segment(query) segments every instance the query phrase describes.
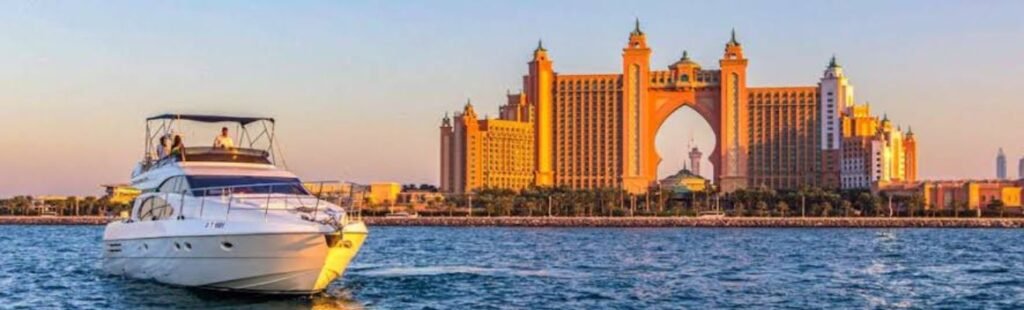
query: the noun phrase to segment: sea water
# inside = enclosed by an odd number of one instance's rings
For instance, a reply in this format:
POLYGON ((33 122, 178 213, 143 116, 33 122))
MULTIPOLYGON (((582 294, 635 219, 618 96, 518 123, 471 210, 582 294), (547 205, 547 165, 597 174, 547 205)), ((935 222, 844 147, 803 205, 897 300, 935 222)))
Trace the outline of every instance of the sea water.
POLYGON ((112 309, 163 308, 243 308, 498 309, 576 309, 837 308, 1024 308, 1024 231, 1013 229, 913 229, 627 228, 510 228, 370 227, 369 239, 343 278, 334 282, 326 292, 312 296, 286 297, 234 294, 176 287, 104 274, 100 269, 102 226, 0 226, 0 308, 97 308, 112 309))

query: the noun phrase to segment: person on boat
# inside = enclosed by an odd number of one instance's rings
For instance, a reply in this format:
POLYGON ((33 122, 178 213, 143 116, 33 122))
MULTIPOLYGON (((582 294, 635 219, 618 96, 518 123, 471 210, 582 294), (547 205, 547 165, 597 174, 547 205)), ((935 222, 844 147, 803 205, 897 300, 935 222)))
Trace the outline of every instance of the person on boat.
POLYGON ((234 149, 234 144, 232 139, 229 135, 229 131, 227 127, 222 127, 221 134, 216 137, 213 144, 213 148, 230 149, 234 149))
POLYGON ((157 160, 161 159, 166 156, 168 155, 169 150, 168 139, 169 141, 168 136, 165 135, 160 137, 159 144, 156 151, 157 156, 157 160))
POLYGON ((182 139, 180 135, 175 135, 168 155, 171 156, 175 156, 179 158, 179 160, 184 161, 185 159, 185 147, 183 143, 182 139))

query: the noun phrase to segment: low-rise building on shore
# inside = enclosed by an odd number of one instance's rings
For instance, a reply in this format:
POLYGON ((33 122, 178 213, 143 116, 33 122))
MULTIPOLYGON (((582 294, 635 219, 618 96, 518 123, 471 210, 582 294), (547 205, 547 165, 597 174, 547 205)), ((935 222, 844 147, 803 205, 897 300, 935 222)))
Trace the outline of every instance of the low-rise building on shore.
POLYGON ((130 204, 137 196, 141 194, 140 190, 135 188, 128 184, 105 184, 101 185, 105 190, 107 200, 111 203, 118 204, 130 204))
POLYGON ((899 183, 891 183, 878 188, 878 192, 893 196, 901 196, 908 197, 917 195, 922 198, 925 210, 933 210, 937 211, 959 209, 976 210, 990 206, 1013 207, 1021 207, 1024 196, 1024 180, 1013 181, 997 180, 931 180, 927 181, 899 183))

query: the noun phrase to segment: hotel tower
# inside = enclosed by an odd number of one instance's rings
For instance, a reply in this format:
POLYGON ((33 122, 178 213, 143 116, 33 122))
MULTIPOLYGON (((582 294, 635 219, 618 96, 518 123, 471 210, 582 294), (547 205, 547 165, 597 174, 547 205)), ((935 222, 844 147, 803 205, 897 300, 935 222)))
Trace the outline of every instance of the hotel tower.
POLYGON ((913 181, 916 177, 916 145, 912 134, 893 127, 890 121, 871 116, 868 105, 854 104, 853 88, 834 56, 816 85, 781 87, 755 87, 746 85, 748 60, 734 31, 725 45, 717 68, 705 68, 683 51, 680 59, 664 68, 652 67, 646 35, 637 22, 621 52, 621 72, 585 74, 555 72, 553 61, 541 43, 534 49, 520 93, 509 93, 497 119, 480 119, 469 102, 452 118, 446 115, 441 124, 441 188, 448 192, 467 192, 481 188, 506 188, 516 190, 529 186, 565 186, 578 189, 619 188, 635 193, 644 192, 658 180, 657 168, 661 160, 653 142, 660 127, 674 112, 685 106, 697 112, 711 127, 715 135, 715 148, 710 154, 715 184, 724 192, 755 186, 784 189, 812 186, 827 188, 867 188, 886 182, 913 181))

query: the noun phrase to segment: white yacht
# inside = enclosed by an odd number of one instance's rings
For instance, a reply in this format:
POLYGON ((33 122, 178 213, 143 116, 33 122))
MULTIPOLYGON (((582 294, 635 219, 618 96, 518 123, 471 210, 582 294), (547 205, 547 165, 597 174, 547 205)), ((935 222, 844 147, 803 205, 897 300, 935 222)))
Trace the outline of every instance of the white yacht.
MULTIPOLYGON (((132 185, 143 192, 134 201, 130 217, 107 225, 103 237, 103 269, 108 273, 180 286, 274 294, 309 294, 324 290, 330 282, 341 276, 349 263, 358 252, 368 232, 365 225, 345 212, 340 202, 328 202, 328 198, 309 192, 294 174, 275 164, 280 154, 274 150, 274 119, 267 118, 166 114, 148 118, 146 122, 146 157, 132 172, 132 185), (235 129, 232 148, 190 147, 162 158, 155 158, 151 155, 160 138, 182 133, 182 123, 231 128, 235 129)), ((207 145, 219 131, 214 129, 209 136, 211 140, 185 142, 207 145)))

